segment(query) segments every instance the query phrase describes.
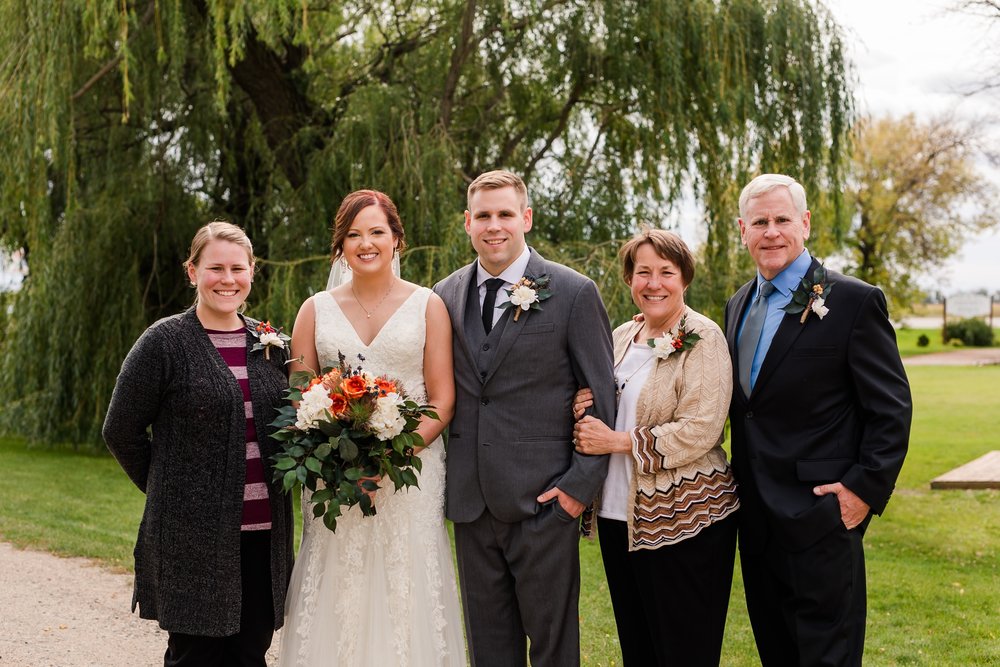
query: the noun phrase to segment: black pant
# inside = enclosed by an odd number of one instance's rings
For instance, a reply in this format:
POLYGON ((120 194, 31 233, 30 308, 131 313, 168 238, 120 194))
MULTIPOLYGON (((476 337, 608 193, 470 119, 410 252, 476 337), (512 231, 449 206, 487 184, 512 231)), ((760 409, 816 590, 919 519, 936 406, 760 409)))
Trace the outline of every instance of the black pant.
POLYGON ((269 530, 242 532, 240 545, 242 597, 240 632, 227 637, 211 637, 170 632, 164 660, 164 667, 266 667, 265 655, 272 641, 274 629, 274 613, 271 583, 270 553, 271 539, 269 530))
POLYGON ((748 611, 762 665, 766 667, 799 666, 861 666, 864 645, 866 606, 866 585, 862 537, 864 525, 849 531, 842 525, 805 550, 796 552, 785 551, 773 538, 760 553, 741 550, 741 565, 748 611))
POLYGON ((719 663, 733 575, 736 541, 736 518, 732 515, 706 527, 693 537, 652 550, 628 551, 627 523, 598 517, 598 534, 625 666, 674 665, 686 667, 715 666, 719 663))

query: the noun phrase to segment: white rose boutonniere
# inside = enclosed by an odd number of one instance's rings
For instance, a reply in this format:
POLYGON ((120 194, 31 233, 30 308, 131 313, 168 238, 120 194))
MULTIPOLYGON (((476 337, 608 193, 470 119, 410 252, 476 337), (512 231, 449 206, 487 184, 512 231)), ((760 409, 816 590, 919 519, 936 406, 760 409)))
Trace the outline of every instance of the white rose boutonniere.
POLYGON ((550 278, 546 273, 536 278, 528 275, 521 278, 510 290, 506 290, 510 300, 499 307, 504 308, 515 308, 513 320, 517 321, 521 312, 531 310, 542 310, 540 302, 550 298, 552 293, 548 288, 550 278))
POLYGON ((821 320, 831 311, 825 304, 833 285, 828 282, 827 274, 825 268, 821 265, 814 271, 811 282, 804 276, 799 287, 792 292, 792 300, 781 309, 790 314, 797 314, 801 313, 800 324, 804 324, 812 311, 821 320))
POLYGON ((700 338, 700 335, 687 328, 686 323, 686 316, 683 316, 678 324, 677 332, 667 331, 660 337, 647 339, 647 345, 653 349, 653 355, 663 360, 675 352, 683 352, 691 349, 700 338))
POLYGON ((270 350, 273 348, 285 350, 290 341, 290 337, 282 332, 280 328, 274 328, 268 320, 257 324, 255 328, 250 330, 251 335, 257 338, 257 342, 250 351, 256 351, 264 349, 265 359, 270 360, 270 350))

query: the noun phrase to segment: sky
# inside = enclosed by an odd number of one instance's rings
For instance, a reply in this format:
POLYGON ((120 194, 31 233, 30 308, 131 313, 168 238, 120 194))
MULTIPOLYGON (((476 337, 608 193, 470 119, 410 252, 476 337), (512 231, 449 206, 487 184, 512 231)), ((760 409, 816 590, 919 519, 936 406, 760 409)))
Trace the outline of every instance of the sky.
MULTIPOLYGON (((947 112, 970 118, 999 117, 995 110, 1000 100, 1000 91, 969 96, 962 93, 995 72, 1000 72, 1000 48, 990 42, 1000 43, 1000 17, 994 20, 954 11, 960 0, 825 0, 826 4, 844 30, 846 41, 860 81, 856 93, 860 112, 878 116, 889 114, 897 116, 913 113, 920 119, 947 112)), ((950 293, 985 288, 992 292, 1000 291, 1000 230, 994 230, 968 239, 961 252, 944 266, 920 280, 924 289, 950 293)), ((1000 186, 1000 170, 983 163, 982 168, 1000 186)), ((990 139, 994 147, 1000 151, 1000 123, 999 119, 990 139)))

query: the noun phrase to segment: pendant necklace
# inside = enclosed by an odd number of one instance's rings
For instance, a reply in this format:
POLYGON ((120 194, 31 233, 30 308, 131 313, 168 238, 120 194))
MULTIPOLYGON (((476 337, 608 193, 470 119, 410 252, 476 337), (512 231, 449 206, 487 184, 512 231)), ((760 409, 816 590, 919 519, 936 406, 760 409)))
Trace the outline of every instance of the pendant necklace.
POLYGON ((370 319, 373 313, 376 312, 392 291, 396 282, 394 279, 387 291, 374 307, 369 311, 361 302, 354 288, 354 282, 352 279, 351 284, 351 290, 355 299, 358 304, 366 314, 367 318, 370 319))
POLYGON ((618 382, 617 371, 621 364, 620 362, 615 368, 616 378, 616 403, 618 402, 626 386, 632 378, 650 362, 655 357, 651 355, 627 377, 619 384, 618 382))

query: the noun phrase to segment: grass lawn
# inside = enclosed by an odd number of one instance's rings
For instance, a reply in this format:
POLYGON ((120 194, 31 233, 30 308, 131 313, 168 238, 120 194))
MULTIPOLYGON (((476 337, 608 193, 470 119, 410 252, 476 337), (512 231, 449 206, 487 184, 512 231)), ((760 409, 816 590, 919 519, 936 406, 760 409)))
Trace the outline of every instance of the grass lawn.
MULTIPOLYGON (((931 329, 913 329, 904 327, 896 330, 896 337, 901 356, 905 357, 954 350, 953 346, 942 342, 941 328, 931 329), (921 335, 926 335, 929 341, 927 346, 921 347, 917 343, 921 335)), ((994 335, 995 346, 1000 343, 1000 329, 994 328, 994 335)))
MULTIPOLYGON (((1000 491, 929 491, 929 479, 997 447, 996 415, 1000 407, 1000 368, 916 367, 908 370, 914 392, 915 412, 910 451, 896 491, 884 516, 873 521, 866 538, 869 604, 865 665, 1000 665, 1000 491)), ((133 542, 144 499, 110 457, 73 451, 67 448, 28 449, 22 441, 0 438, 0 456, 4 463, 4 475, 0 477, 0 539, 27 547, 96 558, 117 569, 130 569, 133 542)), ((615 628, 597 545, 586 541, 581 548, 583 568, 581 611, 584 665, 621 665, 615 628)), ((747 667, 759 664, 748 622, 737 567, 722 664, 747 667)))

